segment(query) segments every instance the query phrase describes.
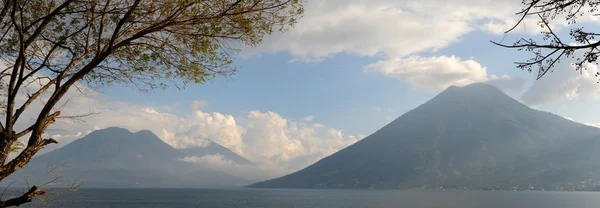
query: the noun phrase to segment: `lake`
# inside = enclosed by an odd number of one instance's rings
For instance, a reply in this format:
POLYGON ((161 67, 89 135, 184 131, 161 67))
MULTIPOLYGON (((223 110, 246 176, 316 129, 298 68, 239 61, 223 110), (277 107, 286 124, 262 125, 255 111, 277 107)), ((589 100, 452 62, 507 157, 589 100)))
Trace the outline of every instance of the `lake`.
MULTIPOLYGON (((225 189, 221 190, 213 189, 81 189, 76 192, 65 192, 58 195, 49 195, 47 206, 51 207, 104 208, 112 207, 145 208, 157 207, 164 208, 185 208, 192 207, 215 208, 513 208, 517 207, 530 208, 571 208, 598 207, 600 203, 600 193, 590 192, 522 192, 500 191, 491 192, 479 191, 422 191, 402 190, 394 191, 362 190, 300 190, 278 189, 225 189)), ((43 207, 37 199, 34 202, 21 207, 43 207)))

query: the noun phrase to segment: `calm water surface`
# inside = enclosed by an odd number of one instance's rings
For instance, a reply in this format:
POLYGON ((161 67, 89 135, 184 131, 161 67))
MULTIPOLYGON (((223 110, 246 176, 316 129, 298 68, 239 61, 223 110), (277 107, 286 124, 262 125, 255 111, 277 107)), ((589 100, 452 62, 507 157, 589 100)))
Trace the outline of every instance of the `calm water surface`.
MULTIPOLYGON (((166 208, 183 208, 192 207, 215 208, 514 208, 518 207, 529 208, 575 208, 600 207, 600 193, 584 192, 517 192, 449 191, 383 191, 361 190, 323 190, 241 189, 220 190, 200 189, 81 189, 76 192, 50 196, 46 207, 106 208, 110 207, 147 208, 155 207, 166 208)), ((21 207, 44 207, 38 201, 21 207)))

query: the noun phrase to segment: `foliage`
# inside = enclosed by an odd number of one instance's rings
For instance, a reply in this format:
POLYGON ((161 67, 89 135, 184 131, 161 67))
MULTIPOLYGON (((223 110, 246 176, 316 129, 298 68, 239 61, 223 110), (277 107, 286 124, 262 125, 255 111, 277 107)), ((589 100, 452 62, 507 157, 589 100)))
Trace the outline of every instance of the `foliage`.
POLYGON ((240 47, 260 44, 266 34, 289 29, 304 12, 300 0, 156 0, 152 1, 132 0, 0 0, 0 91, 5 99, 1 103, 3 121, 0 126, 0 167, 0 181, 25 165, 42 147, 58 141, 51 138, 41 138, 46 129, 60 117, 57 104, 72 87, 82 83, 93 88, 121 84, 130 84, 142 90, 151 90, 173 84, 179 86, 191 83, 203 83, 217 76, 228 76, 236 71, 231 62, 240 47), (20 129, 14 128, 25 110, 33 111, 37 116, 33 122, 20 129), (29 137, 23 150, 12 161, 6 161, 18 138, 29 137), (35 100, 44 104, 39 111, 28 108, 35 100))
MULTIPOLYGON (((529 51, 533 53, 533 57, 523 62, 516 62, 518 68, 530 71, 536 66, 538 70, 538 80, 551 70, 561 59, 570 58, 575 58, 575 69, 579 71, 585 70, 586 63, 593 64, 598 64, 598 57, 600 54, 600 42, 596 41, 600 34, 583 27, 576 27, 578 18, 587 15, 597 15, 600 3, 600 0, 523 0, 524 9, 517 13, 520 17, 519 22, 505 33, 510 33, 528 17, 533 15, 540 19, 538 23, 539 26, 546 29, 543 33, 542 41, 531 38, 522 38, 511 45, 506 45, 491 41, 499 46, 521 50, 529 51), (554 21, 560 21, 563 17, 571 28, 569 35, 571 40, 564 40, 567 38, 560 38, 550 24, 554 21), (583 54, 575 53, 582 50, 583 54), (574 40, 574 44, 568 42, 574 40)), ((596 76, 599 75, 597 71, 596 76)))
POLYGON ((17 142, 14 142, 10 150, 11 153, 15 153, 23 149, 25 145, 23 145, 25 144, 19 141, 15 141, 17 142))

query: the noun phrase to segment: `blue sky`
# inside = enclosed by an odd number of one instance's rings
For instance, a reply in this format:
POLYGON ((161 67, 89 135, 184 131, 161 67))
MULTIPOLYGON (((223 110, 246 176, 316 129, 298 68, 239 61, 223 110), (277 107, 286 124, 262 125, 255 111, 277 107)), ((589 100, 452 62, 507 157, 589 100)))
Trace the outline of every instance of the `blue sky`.
MULTIPOLYGON (((117 86, 109 89, 104 93, 107 99, 143 105, 162 106, 177 103, 185 104, 197 100, 205 100, 209 103, 201 109, 207 112, 218 112, 237 115, 254 110, 276 112, 286 117, 300 119, 306 116, 314 116, 314 120, 329 126, 343 130, 350 134, 369 134, 380 128, 389 122, 390 116, 395 118, 425 102, 440 92, 412 88, 405 83, 377 72, 365 71, 364 67, 381 57, 366 57, 344 54, 339 54, 318 62, 290 62, 295 58, 287 52, 278 52, 273 54, 263 54, 259 57, 239 58, 234 62, 240 71, 228 78, 220 77, 213 81, 202 85, 189 85, 184 89, 170 88, 147 93, 125 86, 117 86)), ((463 36, 460 41, 438 51, 421 53, 425 55, 442 56, 456 56, 462 59, 472 59, 485 66, 489 74, 507 75, 526 79, 530 83, 534 74, 516 68, 513 62, 527 58, 527 54, 495 46, 488 41, 501 39, 503 35, 491 35, 484 31, 478 31, 463 36)), ((184 115, 189 109, 180 104, 175 112, 184 115)), ((519 100, 520 93, 506 92, 519 100)))
MULTIPOLYGON (((396 117, 424 102, 436 94, 411 89, 400 81, 387 77, 375 72, 364 72, 363 67, 374 60, 373 58, 342 55, 337 56, 325 61, 316 63, 288 62, 293 58, 288 54, 282 52, 276 54, 236 61, 239 68, 239 72, 230 78, 219 78, 212 82, 201 85, 192 85, 181 91, 173 87, 166 90, 159 90, 149 93, 143 93, 131 88, 112 88, 105 94, 111 99, 139 104, 160 106, 173 104, 174 102, 187 103, 197 100, 205 100, 209 103, 201 109, 208 112, 220 112, 230 114, 240 114, 254 110, 276 112, 286 117, 291 118, 301 119, 307 116, 314 116, 314 120, 329 126, 341 129, 351 134, 367 134, 385 125, 388 121, 387 116, 396 117)), ((188 112, 187 108, 182 106, 177 111, 188 112)))
MULTIPOLYGON (((431 0, 426 2, 411 0, 318 0, 305 2, 305 15, 291 31, 269 35, 259 47, 243 49, 233 63, 240 69, 234 76, 227 78, 220 77, 202 85, 189 85, 184 89, 171 88, 144 93, 130 87, 116 86, 90 96, 77 98, 70 107, 73 112, 85 112, 90 109, 99 113, 78 122, 57 123, 49 133, 61 144, 43 151, 49 151, 82 137, 93 130, 113 126, 128 128, 132 131, 149 129, 167 143, 177 148, 201 146, 208 138, 259 164, 272 175, 262 175, 266 178, 292 172, 350 145, 379 129, 392 120, 423 103, 451 85, 463 86, 477 81, 495 85, 514 98, 534 108, 552 112, 576 121, 594 125, 600 124, 600 118, 596 112, 600 91, 600 85, 592 74, 598 70, 594 64, 583 75, 573 71, 568 60, 557 65, 554 72, 538 81, 534 81, 536 73, 517 69, 513 62, 528 59, 530 54, 493 45, 489 40, 503 40, 503 32, 514 24, 518 17, 513 14, 523 7, 517 1, 479 0, 431 0)), ((540 37, 541 28, 536 25, 537 20, 532 16, 506 37, 504 43, 510 43, 520 37, 540 37)), ((587 26, 597 26, 598 17, 581 17, 580 22, 587 26)), ((551 24, 563 36, 569 32, 564 23, 558 21, 551 24)))

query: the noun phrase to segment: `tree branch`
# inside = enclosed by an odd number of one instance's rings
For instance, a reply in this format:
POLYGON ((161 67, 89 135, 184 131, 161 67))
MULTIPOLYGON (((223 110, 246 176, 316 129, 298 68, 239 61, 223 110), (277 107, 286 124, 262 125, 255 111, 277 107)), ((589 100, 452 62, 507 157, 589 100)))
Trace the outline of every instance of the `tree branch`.
POLYGON ((6 200, 7 201, 0 201, 0 207, 6 207, 19 206, 21 205, 32 201, 33 197, 40 196, 46 194, 46 190, 40 190, 36 187, 38 186, 33 186, 25 193, 22 196, 6 200))
POLYGON ((41 135, 37 134, 32 134, 27 147, 15 158, 6 164, 2 166, 0 173, 0 180, 2 180, 27 164, 36 153, 45 146, 50 144, 54 144, 58 143, 56 140, 51 138, 47 139, 41 139, 41 135), (37 142, 32 144, 32 141, 37 142), (38 138, 34 138, 32 137, 40 137, 38 138))
MULTIPOLYGON (((16 0, 14 3, 13 8, 12 21, 19 33, 19 38, 20 48, 19 55, 16 61, 11 75, 11 79, 9 85, 8 97, 6 122, 7 128, 10 132, 12 129, 12 115, 14 107, 14 100, 16 97, 19 89, 15 87, 17 76, 23 76, 22 71, 24 67, 25 61, 25 49, 32 43, 33 43, 46 27, 50 22, 62 9, 66 8, 66 7, 75 0, 66 0, 49 14, 45 16, 40 24, 32 34, 25 41, 24 36, 24 28, 18 26, 15 19, 16 13, 16 0), (21 73, 18 73, 20 67, 21 73), (22 64, 23 66, 17 67, 22 64)), ((23 11, 19 12, 22 16, 23 11)), ((4 149, 7 147, 0 147, 0 148, 4 149)), ((21 23, 23 20, 21 18, 21 23)))
POLYGON ((531 47, 535 48, 554 49, 559 49, 563 50, 570 49, 583 49, 592 48, 600 46, 600 41, 591 44, 581 45, 565 45, 559 46, 553 45, 547 44, 549 45, 528 44, 523 44, 507 45, 499 43, 494 41, 489 41, 492 43, 498 46, 504 47, 507 48, 518 48, 531 47))
MULTIPOLYGON (((16 0, 13 4, 13 8, 11 14, 11 20, 18 34, 19 44, 19 49, 18 56, 13 66, 8 87, 8 95, 6 107, 6 122, 5 122, 7 133, 6 131, 7 137, 11 137, 12 127, 13 127, 12 122, 12 116, 14 108, 14 102, 16 98, 16 93, 13 91, 18 91, 18 89, 13 89, 18 75, 19 69, 21 66, 21 62, 25 61, 24 55, 25 51, 24 42, 24 36, 22 28, 18 26, 16 19, 17 5, 16 0)), ((3 143, 0 146, 0 150, 4 151, 8 147, 4 146, 7 145, 3 143)))
MULTIPOLYGON (((16 134, 14 140, 18 139, 18 138, 22 137, 31 132, 35 128, 35 124, 16 134)), ((60 111, 56 111, 56 112, 48 116, 48 120, 49 118, 47 125, 49 125, 55 122, 55 120, 59 118, 63 118, 64 117, 60 117, 60 111)))
POLYGON ((109 6, 111 1, 109 0, 107 0, 102 13, 100 20, 100 25, 98 33, 97 41, 97 45, 96 56, 100 55, 101 49, 102 36, 103 32, 105 23, 105 15, 108 13, 106 12, 109 6))
POLYGON ((114 30, 114 31, 108 45, 108 50, 111 50, 121 29, 124 24, 131 15, 135 9, 136 9, 139 4, 141 0, 136 0, 129 10, 127 12, 120 20, 117 24, 115 29, 114 30))
POLYGON ((56 8, 49 14, 43 18, 42 22, 40 24, 33 33, 29 37, 26 41, 24 45, 27 47, 39 36, 46 27, 55 16, 60 13, 61 10, 65 8, 75 0, 66 0, 66 1, 56 8))
POLYGON ((4 0, 3 8, 2 9, 0 13, 0 23, 2 23, 4 18, 8 12, 9 10, 10 7, 11 9, 10 3, 13 1, 8 0, 4 0))
POLYGON ((0 26, 12 27, 5 38, 1 39, 0 59, 11 61, 12 67, 6 74, 11 77, 6 115, 8 128, 3 129, 0 140, 0 181, 27 164, 40 149, 58 141, 42 138, 47 128, 58 118, 78 118, 71 116, 60 117, 56 111, 69 90, 81 81, 100 81, 109 76, 108 83, 120 79, 134 82, 141 80, 150 86, 163 85, 162 80, 180 79, 184 82, 202 83, 220 67, 227 69, 233 62, 227 50, 233 50, 219 43, 219 39, 235 38, 248 45, 258 44, 265 35, 272 33, 272 28, 276 25, 291 24, 303 10, 298 0, 257 0, 246 3, 242 0, 220 1, 162 1, 157 2, 139 0, 121 1, 89 1, 63 0, 50 3, 12 0, 10 5, 4 3, 6 14, 0 26), (21 132, 13 132, 14 125, 31 103, 43 99, 43 104, 32 125, 21 132), (50 77, 51 82, 41 85, 41 89, 30 95, 18 110, 15 103, 26 90, 29 80, 35 80, 38 73, 50 77), (28 137, 27 145, 12 161, 7 161, 7 149, 15 140, 19 137, 28 137), (290 4, 290 11, 278 7, 290 4), (85 24, 75 21, 87 21, 87 27, 80 28, 85 24), (161 41, 153 41, 147 36, 152 36, 161 41), (151 51, 162 53, 148 56, 151 51), (43 92, 50 94, 47 100, 43 92), (144 43, 136 45, 137 40, 144 43))
POLYGON ((16 111, 14 115, 13 122, 13 124, 16 123, 16 122, 20 116, 27 108, 30 104, 42 94, 51 86, 56 83, 57 79, 53 79, 50 81, 45 85, 29 97, 23 105, 18 109, 16 111))

